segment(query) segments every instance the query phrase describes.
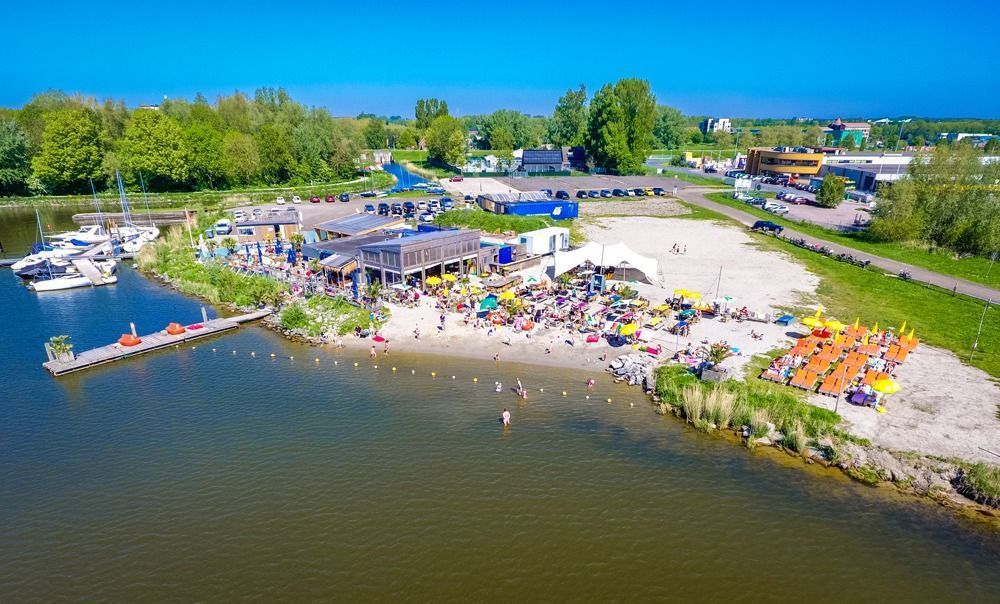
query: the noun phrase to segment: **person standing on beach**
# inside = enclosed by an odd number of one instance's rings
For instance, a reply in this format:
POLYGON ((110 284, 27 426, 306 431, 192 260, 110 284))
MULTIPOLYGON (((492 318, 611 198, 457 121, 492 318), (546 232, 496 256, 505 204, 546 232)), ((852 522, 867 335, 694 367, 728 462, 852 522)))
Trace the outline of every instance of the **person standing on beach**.
POLYGON ((416 340, 419 341, 420 337, 420 330, 418 325, 414 330, 413 332, 416 340))
POLYGON ((384 343, 384 354, 387 355, 389 354, 389 341, 387 338, 384 343))
POLYGON ((374 345, 372 345, 370 351, 370 357, 374 360, 377 356, 376 350, 374 345))

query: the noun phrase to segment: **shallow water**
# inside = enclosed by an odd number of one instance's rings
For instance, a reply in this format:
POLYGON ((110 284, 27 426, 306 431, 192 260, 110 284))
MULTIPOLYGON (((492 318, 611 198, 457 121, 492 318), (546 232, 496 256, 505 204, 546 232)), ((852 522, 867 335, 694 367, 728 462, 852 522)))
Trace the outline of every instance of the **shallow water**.
POLYGON ((373 363, 362 354, 305 347, 256 326, 181 349, 158 353, 55 380, 42 371, 42 340, 57 333, 72 334, 77 350, 114 340, 134 319, 141 334, 199 317, 199 303, 147 281, 126 267, 117 286, 40 295, 25 291, 8 271, 0 273, 0 293, 9 317, 0 345, 5 377, 0 443, 3 477, 0 487, 0 600, 223 601, 254 598, 264 601, 652 601, 656 600, 993 601, 1000 586, 1000 536, 935 506, 885 495, 831 473, 813 471, 692 431, 671 417, 658 417, 637 390, 611 384, 602 374, 590 392, 583 373, 394 353, 373 363), (532 391, 527 403, 493 390, 495 379, 510 387, 519 376, 532 391), (513 426, 504 432, 497 419, 504 406, 512 407, 513 426))

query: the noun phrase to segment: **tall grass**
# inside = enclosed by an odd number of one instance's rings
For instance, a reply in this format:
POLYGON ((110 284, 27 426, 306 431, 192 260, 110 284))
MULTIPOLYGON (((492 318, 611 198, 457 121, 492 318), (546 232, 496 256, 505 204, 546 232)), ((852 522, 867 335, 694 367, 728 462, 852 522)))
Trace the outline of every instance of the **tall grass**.
POLYGON ((960 493, 980 503, 1000 509, 1000 466, 981 463, 976 463, 962 470, 955 486, 960 493))

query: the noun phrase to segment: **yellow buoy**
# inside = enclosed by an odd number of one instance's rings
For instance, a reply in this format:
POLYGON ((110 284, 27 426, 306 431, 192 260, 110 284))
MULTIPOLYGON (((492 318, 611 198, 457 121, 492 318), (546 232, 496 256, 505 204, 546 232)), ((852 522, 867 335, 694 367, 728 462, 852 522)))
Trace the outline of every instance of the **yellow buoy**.
POLYGON ((270 354, 271 358, 273 358, 277 355, 274 353, 272 353, 270 354))
POLYGON ((607 403, 610 403, 608 404, 612 403, 612 399, 610 398, 608 398, 607 401, 607 403))
POLYGON ((456 378, 457 377, 453 375, 452 374, 451 379, 455 380, 456 378))
POLYGON ((436 372, 433 372, 432 370, 431 375, 432 377, 436 377, 436 372))
POLYGON ((474 382, 478 382, 478 377, 474 377, 473 380, 474 382))
POLYGON ((398 370, 397 369, 396 367, 392 367, 392 371, 394 372, 398 370))
POLYGON ((354 365, 356 367, 359 365, 358 362, 355 362, 354 365))
POLYGON ((566 391, 562 391, 562 396, 567 396, 567 392, 566 391))

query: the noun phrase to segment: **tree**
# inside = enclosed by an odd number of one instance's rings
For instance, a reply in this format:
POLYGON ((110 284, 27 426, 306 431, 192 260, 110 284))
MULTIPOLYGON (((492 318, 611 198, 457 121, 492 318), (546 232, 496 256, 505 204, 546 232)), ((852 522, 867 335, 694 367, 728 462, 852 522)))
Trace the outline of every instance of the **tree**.
POLYGON ((120 147, 123 164, 130 182, 138 182, 141 175, 148 188, 154 190, 169 190, 188 179, 187 152, 180 127, 174 119, 157 111, 141 110, 134 112, 125 131, 120 147))
POLYGON ((226 97, 218 97, 216 104, 216 112, 223 125, 225 130, 234 130, 239 132, 248 133, 252 131, 253 124, 250 104, 245 95, 240 92, 235 92, 232 96, 226 97))
POLYGON ((684 130, 685 122, 682 114, 678 109, 667 106, 657 106, 656 120, 654 124, 653 133, 660 147, 668 149, 672 149, 679 148, 684 141, 684 130))
POLYGON ((188 158, 189 178, 196 189, 207 188, 211 189, 220 186, 226 177, 222 159, 223 143, 223 133, 203 122, 194 122, 184 129, 183 136, 188 152, 188 158))
POLYGON ((549 138, 554 145, 561 146, 580 146, 584 144, 587 130, 587 94, 585 85, 581 84, 577 90, 570 89, 558 99, 549 128, 549 138))
POLYGON ((818 125, 811 125, 806 128, 802 137, 803 141, 803 144, 811 146, 820 145, 824 144, 824 135, 822 127, 818 125))
POLYGON ((376 119, 369 119, 363 131, 365 146, 368 149, 383 149, 387 148, 387 132, 386 127, 383 121, 376 119))
POLYGON ((994 137, 987 141, 984 146, 984 152, 988 154, 995 154, 1000 153, 1000 138, 994 137))
POLYGON ((428 99, 419 99, 416 103, 415 111, 416 127, 421 130, 429 128, 431 123, 438 117, 449 115, 447 102, 434 98, 428 99))
POLYGON ((844 199, 846 188, 846 184, 843 178, 832 173, 828 172, 824 177, 820 189, 816 195, 817 204, 822 207, 831 208, 836 208, 844 199))
POLYGON ((15 120, 0 120, 0 196, 22 195, 28 192, 27 182, 31 174, 30 163, 28 156, 29 142, 27 136, 22 128, 15 120))
POLYGON ((98 129, 90 114, 82 109, 66 109, 50 114, 46 119, 45 128, 40 152, 32 160, 33 173, 47 190, 53 193, 84 193, 90 190, 89 180, 100 178, 103 155, 101 151, 98 129))
POLYGON ((295 161, 292 151, 292 140, 284 131, 272 124, 265 124, 254 134, 254 138, 260 159, 260 176, 265 183, 274 184, 288 181, 294 171, 295 161))
POLYGON ((846 150, 854 150, 857 146, 854 137, 849 134, 844 134, 839 142, 839 146, 846 150))
POLYGON ((651 147, 656 110, 655 99, 651 92, 647 81, 636 79, 622 79, 613 86, 607 84, 596 93, 591 103, 588 135, 591 151, 596 165, 610 171, 622 174, 638 174, 643 172, 643 165, 651 147))
POLYGON ((343 138, 335 142, 335 147, 329 159, 329 164, 333 174, 340 179, 347 179, 355 175, 357 171, 356 159, 359 157, 359 150, 351 140, 343 138))
POLYGON ((397 140, 397 147, 404 149, 413 149, 417 148, 419 139, 419 134, 415 128, 407 126, 401 131, 397 140))
POLYGON ((489 145, 491 150, 511 150, 515 149, 514 135, 508 126, 501 125, 494 128, 491 132, 489 138, 489 145))
POLYGON ((483 129, 488 148, 496 150, 522 148, 536 146, 539 141, 534 140, 527 116, 517 111, 511 110, 498 110, 486 117, 483 124, 483 129), (494 140, 498 135, 500 140, 494 140))
POLYGON ((464 158, 466 147, 465 129, 461 120, 447 115, 443 115, 434 119, 428 128, 427 135, 427 143, 430 158, 457 166, 464 158))
POLYGON ((239 186, 251 184, 256 181, 260 172, 260 156, 254 139, 250 135, 238 132, 227 132, 224 136, 222 142, 222 166, 228 182, 232 185, 239 186))

